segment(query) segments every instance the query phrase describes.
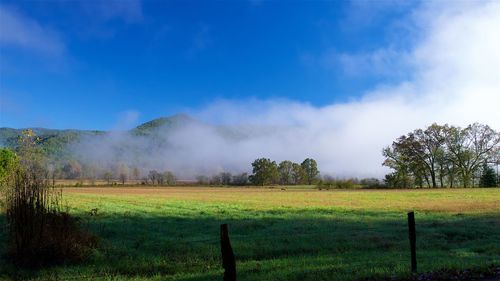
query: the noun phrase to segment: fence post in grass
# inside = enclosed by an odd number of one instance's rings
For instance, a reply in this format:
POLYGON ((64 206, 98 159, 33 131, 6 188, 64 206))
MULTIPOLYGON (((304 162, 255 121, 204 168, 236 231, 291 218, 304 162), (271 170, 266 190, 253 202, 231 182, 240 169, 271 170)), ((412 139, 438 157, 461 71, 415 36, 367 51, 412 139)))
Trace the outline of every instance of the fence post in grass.
POLYGON ((409 212, 408 214, 408 218, 409 238, 410 242, 411 258, 411 271, 416 273, 417 269, 416 250, 416 240, 415 221, 414 212, 409 212))
POLYGON ((236 268, 235 257, 231 246, 229 237, 228 232, 228 224, 221 224, 220 227, 221 250, 222 256, 222 263, 224 271, 223 281, 236 281, 236 268))

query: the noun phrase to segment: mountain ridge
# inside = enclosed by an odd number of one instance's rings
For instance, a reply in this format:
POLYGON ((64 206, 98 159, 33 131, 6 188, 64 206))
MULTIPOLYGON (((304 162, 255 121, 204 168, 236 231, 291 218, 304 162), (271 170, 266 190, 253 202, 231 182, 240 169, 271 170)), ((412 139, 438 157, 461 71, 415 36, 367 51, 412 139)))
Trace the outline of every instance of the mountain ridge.
MULTIPOLYGON (((0 147, 7 147, 13 149, 17 147, 18 139, 23 131, 31 128, 40 139, 39 145, 42 151, 48 156, 65 156, 63 150, 70 144, 75 143, 85 137, 101 136, 112 133, 112 130, 96 130, 74 129, 55 129, 39 127, 29 128, 20 128, 0 127, 0 147)), ((138 125, 131 129, 124 131, 136 136, 152 136, 162 128, 170 130, 197 123, 201 124, 201 122, 186 114, 180 113, 174 115, 156 118, 138 125)))

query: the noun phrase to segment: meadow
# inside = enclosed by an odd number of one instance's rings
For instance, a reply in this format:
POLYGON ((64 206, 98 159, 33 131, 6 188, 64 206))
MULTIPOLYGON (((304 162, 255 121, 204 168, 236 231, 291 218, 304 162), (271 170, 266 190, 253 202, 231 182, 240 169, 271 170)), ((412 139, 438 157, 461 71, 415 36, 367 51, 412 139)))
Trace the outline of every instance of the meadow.
MULTIPOLYGON (((58 266, 36 271, 19 270, 11 265, 2 257, 0 268, 0 279, 36 280, 221 280, 223 271, 221 266, 219 230, 220 223, 228 223, 231 242, 237 261, 238 280, 358 280, 364 278, 388 278, 410 276, 410 259, 406 213, 416 211, 418 272, 428 272, 443 269, 481 269, 500 265, 500 188, 415 190, 337 190, 321 191, 309 188, 224 188, 183 186, 162 188, 108 187, 64 188, 63 194, 70 213, 78 217, 83 226, 100 237, 100 244, 86 263, 58 266)), ((0 251, 5 252, 5 229, 2 227, 0 251)))

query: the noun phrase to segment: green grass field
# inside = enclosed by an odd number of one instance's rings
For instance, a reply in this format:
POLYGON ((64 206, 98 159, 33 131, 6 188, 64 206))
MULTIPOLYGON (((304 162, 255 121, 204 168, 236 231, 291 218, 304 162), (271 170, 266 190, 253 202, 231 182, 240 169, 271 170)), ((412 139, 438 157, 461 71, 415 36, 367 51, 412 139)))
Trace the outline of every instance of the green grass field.
MULTIPOLYGON (((493 265, 500 265, 500 189, 409 190, 321 191, 309 189, 278 189, 177 187, 157 189, 109 188, 67 188, 63 193, 72 214, 81 218, 82 225, 100 237, 100 246, 87 263, 54 267, 35 272, 21 271, 8 264, 4 259, 0 261, 0 279, 71 280, 222 280, 219 239, 219 224, 228 222, 232 246, 236 256, 239 280, 353 280, 366 277, 409 276, 409 247, 406 217, 407 211, 414 210, 416 215, 418 264, 420 273, 447 268, 483 268, 493 265), (90 216, 90 209, 98 208, 97 216, 90 216)), ((2 228, 0 251, 5 252, 6 229, 2 228)))

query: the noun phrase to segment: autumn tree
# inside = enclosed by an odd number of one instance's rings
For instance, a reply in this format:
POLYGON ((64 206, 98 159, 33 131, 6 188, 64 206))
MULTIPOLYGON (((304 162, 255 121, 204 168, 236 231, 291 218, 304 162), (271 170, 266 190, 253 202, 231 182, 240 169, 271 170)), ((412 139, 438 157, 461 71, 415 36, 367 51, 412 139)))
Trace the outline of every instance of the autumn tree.
POLYGON ((78 161, 74 160, 68 160, 63 166, 62 170, 67 179, 76 179, 81 177, 82 175, 82 167, 80 163, 78 161))

